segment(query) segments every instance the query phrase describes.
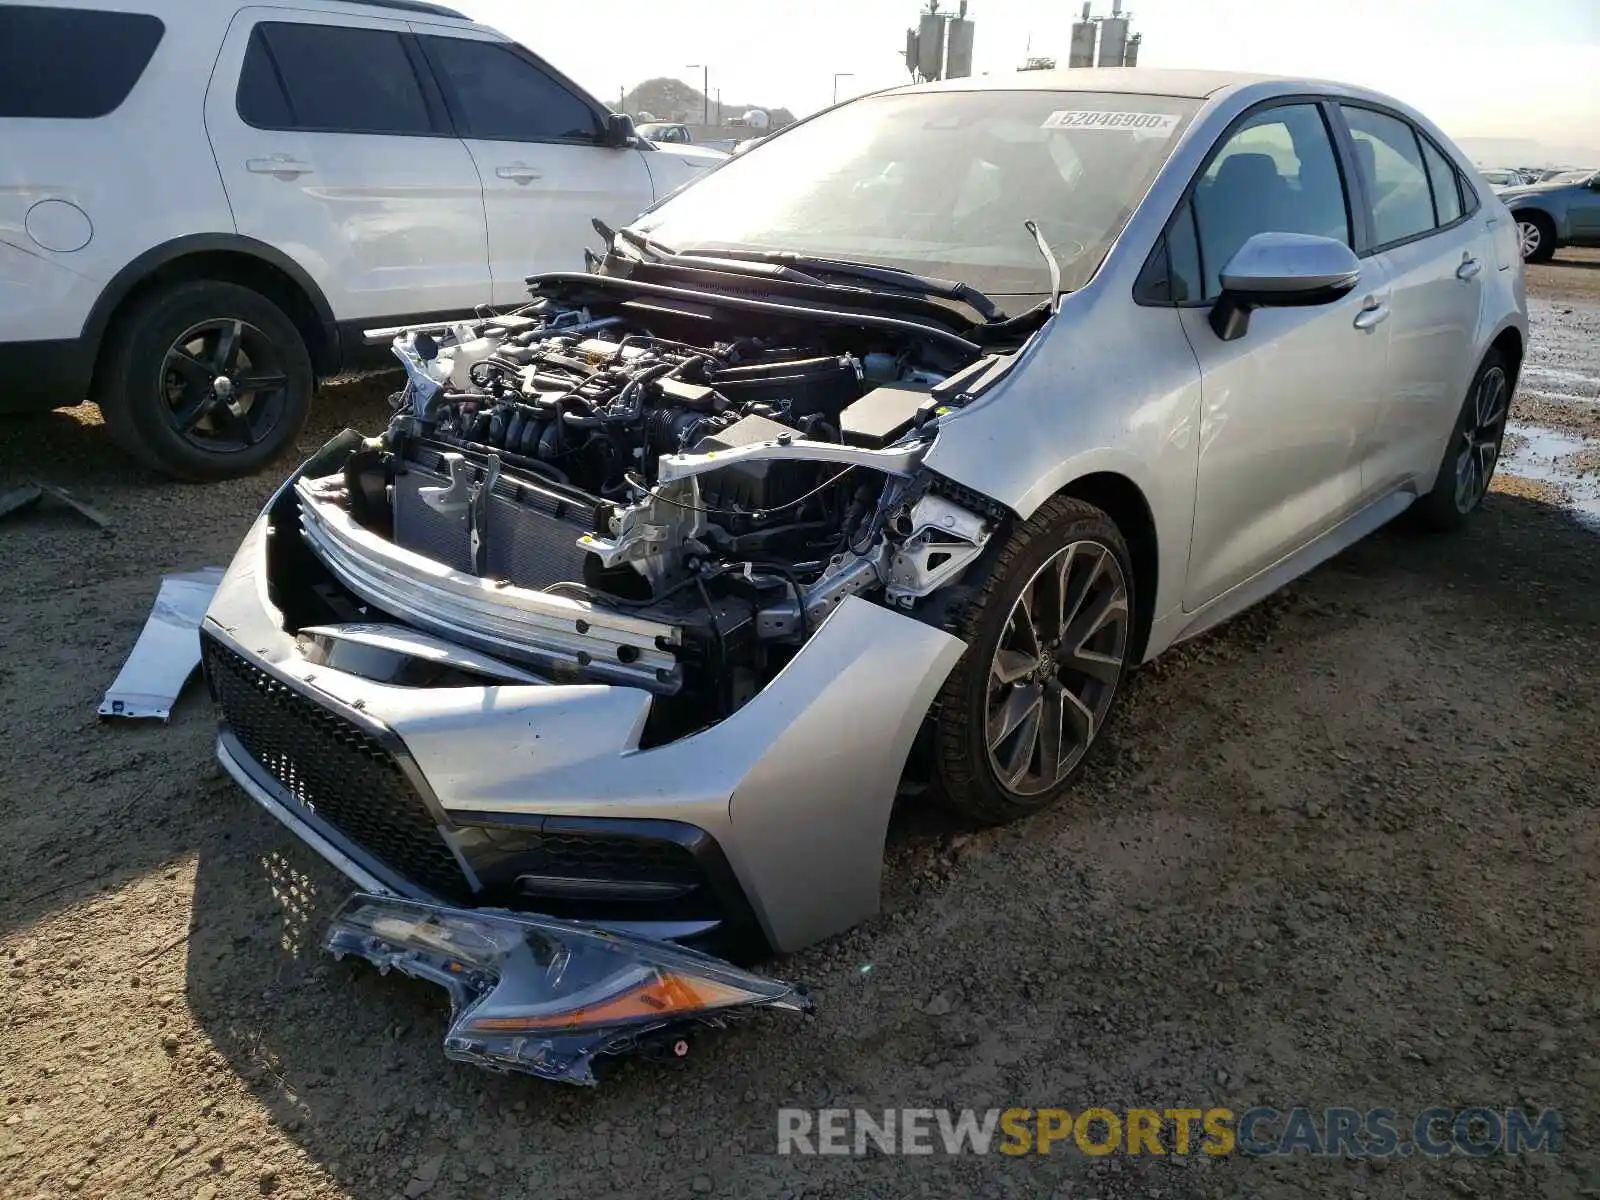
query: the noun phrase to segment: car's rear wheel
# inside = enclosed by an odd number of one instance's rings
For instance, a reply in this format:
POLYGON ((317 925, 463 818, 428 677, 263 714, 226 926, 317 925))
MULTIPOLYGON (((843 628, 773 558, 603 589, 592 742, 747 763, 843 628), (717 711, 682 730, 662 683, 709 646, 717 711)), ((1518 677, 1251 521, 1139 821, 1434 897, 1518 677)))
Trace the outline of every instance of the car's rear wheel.
POLYGON ((1458 529, 1481 503, 1488 490, 1501 453, 1513 387, 1511 368, 1498 350, 1489 351, 1472 381, 1447 445, 1433 489, 1416 503, 1413 511, 1425 526, 1442 531, 1458 529))
POLYGON ((949 806, 980 823, 1001 823, 1037 811, 1062 796, 1107 723, 1128 664, 1133 642, 1133 577, 1126 543, 1107 514, 1083 501, 1056 497, 1013 532, 947 624, 969 647, 947 681, 937 704, 936 794, 949 806))
POLYGON ((1555 231, 1550 221, 1539 213, 1520 213, 1515 216, 1520 252, 1524 262, 1539 263, 1549 261, 1553 256, 1557 247, 1555 231))
POLYGON ((152 292, 118 320, 96 374, 95 395, 110 433, 124 449, 149 466, 182 479, 222 479, 258 471, 291 445, 305 423, 315 383, 310 357, 298 328, 275 304, 250 289, 221 281, 190 281, 152 292))

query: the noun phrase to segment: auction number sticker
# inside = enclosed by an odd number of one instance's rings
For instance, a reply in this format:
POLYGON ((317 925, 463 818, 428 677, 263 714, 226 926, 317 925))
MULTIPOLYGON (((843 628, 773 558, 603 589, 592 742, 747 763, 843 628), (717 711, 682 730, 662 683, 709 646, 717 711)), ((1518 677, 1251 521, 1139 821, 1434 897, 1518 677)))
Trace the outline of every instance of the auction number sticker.
POLYGON ((1046 129, 1098 130, 1130 132, 1146 135, 1169 135, 1181 120, 1178 114, 1147 112, 1126 112, 1091 110, 1063 110, 1052 112, 1041 126, 1046 129))

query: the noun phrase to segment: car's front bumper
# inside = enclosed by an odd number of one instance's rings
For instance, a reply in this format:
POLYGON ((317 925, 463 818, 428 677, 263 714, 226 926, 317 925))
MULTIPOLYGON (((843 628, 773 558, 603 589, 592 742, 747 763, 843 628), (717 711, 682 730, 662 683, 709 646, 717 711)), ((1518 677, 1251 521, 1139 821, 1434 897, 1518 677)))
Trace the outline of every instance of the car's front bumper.
POLYGON ((472 906, 517 908, 622 925, 652 936, 735 939, 754 931, 774 950, 788 951, 851 926, 876 910, 886 823, 906 757, 929 704, 964 647, 958 639, 919 621, 854 597, 842 603, 770 685, 731 717, 698 733, 651 749, 638 748, 652 696, 641 688, 612 685, 510 685, 434 688, 396 686, 310 662, 268 596, 267 538, 301 534, 264 514, 240 547, 201 629, 206 673, 221 712, 218 757, 249 794, 363 888, 472 906))

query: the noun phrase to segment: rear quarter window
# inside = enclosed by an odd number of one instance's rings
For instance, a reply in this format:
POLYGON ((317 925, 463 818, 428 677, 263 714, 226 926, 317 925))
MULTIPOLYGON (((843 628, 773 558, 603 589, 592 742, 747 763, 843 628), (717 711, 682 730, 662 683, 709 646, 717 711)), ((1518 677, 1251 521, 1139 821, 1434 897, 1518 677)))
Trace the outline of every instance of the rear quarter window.
POLYGON ((166 30, 160 19, 149 14, 0 4, 0 118, 93 119, 109 115, 124 102, 145 71, 166 30))

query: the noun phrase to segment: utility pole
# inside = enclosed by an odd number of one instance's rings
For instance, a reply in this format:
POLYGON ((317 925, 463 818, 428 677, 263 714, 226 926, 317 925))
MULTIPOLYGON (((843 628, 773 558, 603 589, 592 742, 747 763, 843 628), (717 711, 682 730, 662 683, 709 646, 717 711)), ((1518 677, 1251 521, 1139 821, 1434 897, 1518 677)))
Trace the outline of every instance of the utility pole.
POLYGON ((710 100, 709 77, 709 65, 695 64, 689 64, 687 68, 691 70, 698 69, 703 70, 703 96, 704 104, 703 125, 710 125, 710 100))
POLYGON ((842 72, 833 74, 833 103, 837 105, 838 99, 838 86, 840 78, 853 78, 855 74, 847 72, 842 72))

